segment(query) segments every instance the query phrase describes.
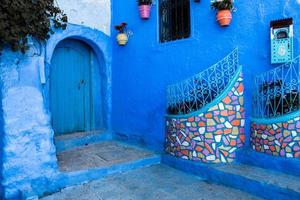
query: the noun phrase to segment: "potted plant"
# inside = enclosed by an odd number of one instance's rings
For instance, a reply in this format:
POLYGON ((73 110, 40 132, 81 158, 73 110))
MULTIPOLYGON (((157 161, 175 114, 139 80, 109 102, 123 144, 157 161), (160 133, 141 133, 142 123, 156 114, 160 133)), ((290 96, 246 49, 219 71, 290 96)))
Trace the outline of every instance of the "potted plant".
POLYGON ((143 19, 149 19, 150 15, 150 12, 152 4, 152 0, 137 0, 139 7, 140 17, 143 19))
POLYGON ((117 41, 120 46, 124 46, 126 45, 128 41, 127 28, 127 23, 124 22, 119 25, 116 25, 115 28, 118 32, 117 39, 117 41))
POLYGON ((216 16, 217 20, 221 26, 229 26, 231 22, 232 18, 232 12, 234 8, 233 3, 234 5, 234 0, 213 0, 211 3, 211 8, 218 11, 216 16))

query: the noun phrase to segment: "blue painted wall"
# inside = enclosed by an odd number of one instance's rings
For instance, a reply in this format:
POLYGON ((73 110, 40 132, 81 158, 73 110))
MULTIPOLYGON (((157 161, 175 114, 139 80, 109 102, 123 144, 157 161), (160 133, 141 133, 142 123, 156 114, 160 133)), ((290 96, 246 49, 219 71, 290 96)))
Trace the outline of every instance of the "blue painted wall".
POLYGON ((51 177, 57 168, 54 143, 53 142, 53 132, 51 128, 50 120, 44 107, 43 97, 41 91, 41 85, 39 84, 38 67, 39 52, 34 47, 24 55, 18 53, 14 53, 9 50, 5 51, 1 56, 0 69, 2 101, 3 117, 3 121, 4 129, 2 133, 3 145, 1 145, 3 152, 2 156, 3 162, 3 168, 1 172, 3 179, 1 182, 5 188, 6 197, 17 197, 22 189, 27 188, 26 192, 30 193, 31 181, 39 178, 39 184, 46 178, 51 177))
POLYGON ((48 107, 49 95, 48 84, 49 86, 49 69, 53 52, 57 44, 62 40, 66 38, 73 38, 81 40, 91 46, 97 56, 98 60, 102 65, 98 71, 103 77, 102 83, 103 89, 102 94, 104 105, 105 119, 108 129, 110 128, 111 86, 111 41, 109 37, 102 32, 86 27, 69 24, 67 29, 63 32, 59 31, 49 39, 45 47, 41 48, 33 41, 30 50, 24 54, 12 52, 10 49, 5 49, 0 57, 0 140, 0 151, 1 155, 0 164, 1 184, 0 191, 4 187, 5 198, 10 199, 28 196, 58 189, 62 186, 58 184, 54 185, 48 184, 56 180, 59 182, 63 181, 57 165, 56 150, 54 143, 54 134, 51 124, 51 118, 48 107), (41 84, 40 77, 40 73, 45 70, 42 68, 45 67, 46 75, 46 84, 41 84))
MULTIPOLYGON (((92 29, 75 26, 70 26, 66 32, 58 32, 46 46, 45 55, 46 71, 56 44, 67 36, 83 40, 93 48, 99 57, 104 59, 106 64, 105 69, 99 73, 105 73, 106 91, 102 91, 105 95, 106 106, 104 110, 108 129, 112 126, 115 133, 121 137, 126 138, 140 142, 155 150, 163 150, 165 128, 166 86, 188 77, 205 69, 222 58, 234 48, 238 46, 240 50, 241 63, 244 67, 246 91, 247 135, 249 139, 249 127, 251 108, 251 95, 254 76, 274 67, 270 64, 269 35, 269 20, 285 17, 295 17, 295 55, 300 54, 300 4, 295 0, 279 0, 275 1, 257 0, 236 3, 237 11, 234 15, 233 24, 227 28, 220 28, 215 21, 215 13, 210 10, 209 0, 198 3, 191 2, 192 28, 192 37, 188 39, 179 41, 162 44, 158 44, 158 5, 153 6, 151 20, 143 21, 139 17, 136 1, 113 0, 113 24, 118 24, 125 21, 129 24, 129 28, 133 33, 127 46, 119 47, 115 42, 114 35, 112 39, 114 43, 112 53, 110 45, 111 40, 107 35, 92 29), (111 72, 111 55, 113 55, 111 72), (113 94, 111 99, 111 82, 113 94)), ((45 184, 58 174, 56 163, 52 129, 50 123, 47 102, 47 88, 42 89, 39 77, 39 62, 36 49, 32 49, 26 56, 6 51, 4 55, 0 56, 1 100, 4 115, 0 112, 0 116, 4 116, 5 130, 1 130, 0 139, 4 136, 4 144, 0 146, 4 151, 2 158, 4 162, 4 174, 7 195, 11 195, 20 189, 30 188, 28 192, 34 192, 38 190, 37 186, 45 184), (32 156, 32 151, 38 154, 32 156)))
POLYGON ((113 112, 112 121, 114 132, 124 138, 130 138, 142 142, 151 148, 162 151, 164 141, 165 127, 164 117, 166 108, 166 86, 186 78, 205 69, 222 58, 238 45, 240 52, 240 63, 244 66, 246 117, 247 144, 249 144, 249 127, 251 108, 251 99, 254 76, 273 68, 270 61, 269 21, 285 17, 293 17, 295 22, 295 55, 300 54, 300 4, 295 0, 278 0, 274 1, 256 0, 244 2, 236 1, 237 12, 233 14, 233 22, 229 28, 221 28, 215 21, 215 13, 211 10, 209 0, 198 3, 191 2, 192 32, 192 37, 184 40, 161 44, 158 41, 158 5, 152 6, 151 20, 143 21, 139 17, 136 1, 113 0, 113 25, 125 22, 129 23, 129 28, 133 33, 127 46, 121 47, 114 43, 113 48, 113 112))
MULTIPOLYGON (((0 183, 2 183, 3 178, 2 174, 3 164, 3 145, 4 129, 3 117, 2 102, 2 92, 0 89, 0 173, 1 171, 0 176, 0 183)), ((2 184, 0 184, 0 200, 4 195, 4 188, 2 184)), ((0 80, 0 88, 2 87, 2 83, 0 80)), ((1 59, 0 61, 1 63, 1 59)))

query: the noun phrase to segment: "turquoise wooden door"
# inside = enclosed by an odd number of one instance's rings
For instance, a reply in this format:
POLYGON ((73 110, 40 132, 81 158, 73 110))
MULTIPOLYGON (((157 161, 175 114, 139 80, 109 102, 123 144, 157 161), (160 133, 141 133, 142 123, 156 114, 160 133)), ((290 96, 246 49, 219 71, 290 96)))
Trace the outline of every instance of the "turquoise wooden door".
POLYGON ((60 43, 55 50, 51 63, 50 84, 50 107, 52 115, 52 125, 56 135, 75 132, 88 131, 91 127, 91 95, 90 82, 91 58, 92 50, 86 45, 80 41, 68 39, 60 43))

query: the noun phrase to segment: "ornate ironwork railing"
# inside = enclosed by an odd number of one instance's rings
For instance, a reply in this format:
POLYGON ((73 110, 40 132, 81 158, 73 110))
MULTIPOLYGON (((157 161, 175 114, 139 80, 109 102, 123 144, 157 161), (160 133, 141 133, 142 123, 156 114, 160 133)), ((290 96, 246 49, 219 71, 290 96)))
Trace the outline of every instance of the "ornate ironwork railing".
POLYGON ((228 55, 222 60, 217 63, 204 71, 186 80, 176 84, 168 86, 167 90, 168 106, 168 114, 173 115, 187 114, 196 111, 200 109, 211 102, 224 91, 224 90, 230 83, 232 78, 235 74, 238 68, 239 63, 238 60, 238 49, 235 49, 228 55))
POLYGON ((255 91, 253 97, 253 103, 252 116, 256 118, 272 118, 282 116, 300 110, 300 56, 292 61, 256 77, 255 82, 255 91))

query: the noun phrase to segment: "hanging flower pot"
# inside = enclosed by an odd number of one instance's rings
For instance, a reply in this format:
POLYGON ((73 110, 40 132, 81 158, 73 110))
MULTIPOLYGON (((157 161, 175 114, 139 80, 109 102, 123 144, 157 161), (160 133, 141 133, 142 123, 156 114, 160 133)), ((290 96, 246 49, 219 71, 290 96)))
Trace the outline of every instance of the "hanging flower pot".
POLYGON ((116 39, 117 37, 117 41, 120 46, 124 46, 126 45, 128 41, 127 28, 127 23, 123 23, 125 22, 121 23, 120 25, 116 25, 115 28, 118 32, 116 39))
POLYGON ((232 20, 232 14, 230 10, 219 10, 216 17, 217 19, 217 20, 221 26, 229 26, 232 20))
POLYGON ((212 0, 211 3, 211 8, 217 10, 216 20, 219 22, 220 26, 224 27, 225 26, 229 26, 232 20, 232 12, 234 9, 234 5, 233 7, 234 1, 235 0, 212 0))
POLYGON ((126 45, 128 41, 128 37, 127 34, 123 33, 119 33, 117 36, 117 41, 120 46, 125 46, 126 45))
POLYGON ((140 17, 143 19, 149 19, 150 17, 151 8, 152 4, 152 0, 138 0, 139 9, 140 17))

